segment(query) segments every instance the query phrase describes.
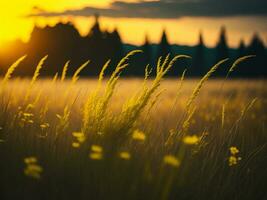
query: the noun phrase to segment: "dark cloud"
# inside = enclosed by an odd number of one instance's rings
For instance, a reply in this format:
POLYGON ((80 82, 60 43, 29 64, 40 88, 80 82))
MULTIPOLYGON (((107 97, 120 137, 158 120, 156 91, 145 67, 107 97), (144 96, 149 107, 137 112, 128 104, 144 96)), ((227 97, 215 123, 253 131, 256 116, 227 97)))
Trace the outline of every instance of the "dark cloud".
POLYGON ((145 1, 141 0, 138 2, 134 2, 114 1, 108 8, 86 7, 79 9, 67 10, 63 12, 57 12, 41 11, 38 13, 33 13, 29 15, 30 17, 39 16, 43 16, 47 17, 68 15, 75 16, 90 16, 96 13, 98 13, 103 16, 110 17, 143 18, 161 18, 174 19, 185 16, 208 16, 212 17, 235 16, 267 16, 267 0, 165 0, 145 1))

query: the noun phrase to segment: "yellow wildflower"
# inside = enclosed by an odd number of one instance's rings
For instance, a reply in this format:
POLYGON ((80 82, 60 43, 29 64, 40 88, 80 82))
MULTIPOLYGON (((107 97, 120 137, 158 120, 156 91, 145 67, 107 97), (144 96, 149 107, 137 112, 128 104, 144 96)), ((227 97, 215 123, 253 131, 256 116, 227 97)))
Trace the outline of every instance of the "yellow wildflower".
POLYGON ((130 153, 125 151, 121 152, 120 151, 119 156, 120 158, 125 160, 129 160, 131 157, 130 153))
POLYGON ((80 144, 84 142, 86 138, 85 137, 84 133, 80 132, 73 132, 72 135, 76 138, 77 142, 73 142, 72 146, 76 148, 77 148, 81 145, 80 144))
POLYGON ((24 169, 24 173, 27 177, 28 176, 32 178, 39 179, 41 178, 41 173, 43 172, 43 168, 39 165, 38 165, 37 161, 38 162, 36 157, 28 157, 24 159, 25 165, 26 163, 26 168, 24 169))
POLYGON ((134 140, 138 140, 143 141, 146 139, 146 135, 144 134, 145 133, 139 130, 135 130, 133 133, 132 137, 134 140))
POLYGON ((194 135, 190 136, 186 136, 183 138, 183 142, 186 144, 191 145, 197 144, 199 142, 200 138, 198 136, 194 135))
POLYGON ((28 157, 24 159, 25 164, 28 164, 37 163, 37 158, 35 157, 28 157))
POLYGON ((228 160, 229 167, 230 166, 232 166, 237 164, 239 160, 240 162, 241 158, 242 157, 237 157, 238 152, 239 154, 239 149, 238 151, 237 147, 233 146, 229 148, 231 155, 228 160))
POLYGON ((179 167, 180 166, 180 162, 175 156, 171 155, 165 155, 163 160, 165 164, 171 165, 171 166, 175 167, 179 167))
POLYGON ((27 176, 31 177, 35 179, 40 179, 41 177, 40 172, 32 171, 26 168, 24 171, 24 174, 27 176))
POLYGON ((29 164, 31 165, 28 165, 27 169, 31 171, 34 171, 39 173, 43 171, 42 167, 38 165, 34 164, 29 164))
POLYGON ((238 151, 237 147, 233 146, 231 148, 230 146, 230 150, 229 148, 231 154, 234 155, 238 154, 239 153, 239 149, 238 151))
POLYGON ((85 141, 85 137, 84 136, 82 137, 78 137, 76 138, 78 142, 83 143, 85 141))
POLYGON ((80 143, 76 142, 73 142, 72 145, 72 147, 77 148, 81 147, 80 146, 80 143))
POLYGON ((229 166, 232 166, 237 164, 237 158, 234 156, 230 156, 229 159, 229 166))
POLYGON ((91 151, 95 152, 96 153, 102 153, 103 149, 101 146, 97 145, 92 145, 91 147, 91 151))
POLYGON ((80 132, 73 132, 72 135, 77 138, 80 137, 84 137, 84 133, 80 132))
POLYGON ((102 153, 90 153, 89 156, 92 160, 101 160, 103 158, 102 153))

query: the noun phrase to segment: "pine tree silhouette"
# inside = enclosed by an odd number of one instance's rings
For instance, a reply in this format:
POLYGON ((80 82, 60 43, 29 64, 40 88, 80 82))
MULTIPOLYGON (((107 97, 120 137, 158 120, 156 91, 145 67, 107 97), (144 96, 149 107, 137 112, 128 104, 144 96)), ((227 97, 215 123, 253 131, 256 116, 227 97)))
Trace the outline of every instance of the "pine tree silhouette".
POLYGON ((159 42, 157 57, 158 57, 162 56, 163 58, 167 56, 169 53, 171 57, 172 55, 172 53, 170 44, 169 44, 166 32, 166 31, 164 28, 162 35, 160 43, 159 42))
POLYGON ((84 47, 86 58, 91 60, 91 62, 90 64, 92 67, 90 71, 91 75, 96 75, 100 73, 101 67, 104 63, 107 58, 106 56, 107 56, 105 52, 104 54, 105 48, 105 36, 101 29, 99 21, 99 15, 97 14, 95 14, 95 21, 88 34, 86 38, 86 43, 84 47))
POLYGON ((226 28, 224 27, 222 27, 221 30, 218 43, 217 42, 216 49, 217 53, 216 56, 216 60, 217 62, 223 59, 228 58, 229 58, 228 46, 227 41, 226 32, 226 28))
POLYGON ((123 44, 119 33, 116 27, 111 33, 107 32, 106 33, 105 42, 105 46, 103 50, 102 57, 102 58, 105 57, 105 60, 111 59, 111 63, 109 67, 107 68, 106 72, 107 74, 111 74, 114 69, 117 62, 122 58, 124 53, 123 44))
MULTIPOLYGON (((229 51, 227 41, 226 32, 226 28, 223 26, 220 31, 219 41, 218 42, 215 48, 216 50, 216 59, 215 61, 216 63, 226 58, 229 58, 229 51)), ((220 66, 215 73, 216 76, 225 76, 228 70, 227 67, 228 66, 226 62, 225 64, 220 66)))
POLYGON ((246 52, 246 47, 243 39, 241 39, 241 40, 238 47, 237 53, 238 53, 237 57, 239 58, 240 57, 245 56, 246 52))
POLYGON ((267 69, 266 65, 267 61, 264 43, 263 42, 257 33, 256 32, 253 36, 251 41, 248 47, 248 54, 251 55, 256 55, 256 58, 252 60, 251 59, 250 65, 251 63, 250 70, 250 74, 256 76, 260 77, 265 76, 267 75, 267 69))
POLYGON ((143 50, 144 63, 147 64, 151 64, 152 60, 152 51, 150 42, 148 37, 146 34, 145 39, 145 41, 143 45, 141 47, 142 52, 143 50))
POLYGON ((100 28, 99 19, 99 15, 97 14, 95 14, 95 22, 93 26, 92 26, 90 31, 89 32, 88 37, 89 37, 94 40, 102 39, 103 35, 100 28))
MULTIPOLYGON (((240 63, 237 69, 231 73, 231 76, 234 77, 243 77, 241 76, 247 77, 249 76, 249 72, 248 63, 249 61, 245 62, 240 63)), ((235 59, 237 59, 246 55, 247 55, 247 50, 243 39, 241 39, 238 47, 236 53, 235 59)))
POLYGON ((203 39, 202 33, 200 31, 199 38, 199 42, 197 46, 195 48, 193 58, 192 72, 190 73, 194 76, 203 76, 203 75, 205 71, 205 45, 203 39))
POLYGON ((119 33, 116 27, 113 32, 111 34, 111 40, 110 42, 112 43, 108 44, 112 47, 112 52, 110 52, 114 55, 111 55, 111 58, 114 58, 116 62, 120 60, 123 55, 123 47, 121 38, 119 33))

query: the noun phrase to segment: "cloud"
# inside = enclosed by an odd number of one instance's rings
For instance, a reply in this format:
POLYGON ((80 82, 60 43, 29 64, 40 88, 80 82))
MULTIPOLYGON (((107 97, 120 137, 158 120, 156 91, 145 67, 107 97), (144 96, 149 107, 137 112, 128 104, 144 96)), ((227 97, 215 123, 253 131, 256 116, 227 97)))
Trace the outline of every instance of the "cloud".
POLYGON ((96 13, 98 13, 102 16, 118 18, 118 17, 133 18, 152 18, 175 19, 181 17, 188 16, 192 16, 196 17, 201 16, 212 17, 235 16, 267 16, 267 0, 156 0, 148 1, 140 0, 136 2, 114 1, 109 7, 105 8, 89 7, 85 7, 81 9, 72 9, 61 12, 57 12, 43 11, 41 8, 39 13, 32 13, 27 17, 34 17, 41 16, 45 17, 62 16, 90 16, 96 13))

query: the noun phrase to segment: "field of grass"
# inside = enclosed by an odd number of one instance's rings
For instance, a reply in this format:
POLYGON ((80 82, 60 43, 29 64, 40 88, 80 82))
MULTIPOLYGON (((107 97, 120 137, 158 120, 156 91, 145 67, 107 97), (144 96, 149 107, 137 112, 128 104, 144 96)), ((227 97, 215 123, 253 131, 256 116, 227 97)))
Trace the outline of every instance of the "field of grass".
MULTIPOLYGON (((266 131, 267 113, 267 89, 265 80, 230 80, 231 71, 236 69, 238 63, 249 58, 243 58, 232 65, 225 80, 207 80, 222 62, 214 66, 202 80, 187 80, 186 75, 172 79, 163 79, 169 68, 174 67, 176 59, 189 59, 185 55, 171 60, 166 59, 158 63, 156 77, 148 78, 149 68, 144 79, 124 79, 118 76, 127 65, 127 58, 121 61, 111 77, 104 77, 105 65, 98 79, 79 79, 79 71, 70 79, 65 79, 66 65, 63 73, 53 79, 38 79, 39 74, 46 68, 42 66, 46 58, 40 62, 32 79, 10 79, 11 75, 23 58, 10 67, 0 86, 0 199, 243 199, 267 199, 267 135, 266 131)), ((132 52, 129 57, 138 52, 132 52)), ((80 70, 87 66, 83 65, 80 70)))

